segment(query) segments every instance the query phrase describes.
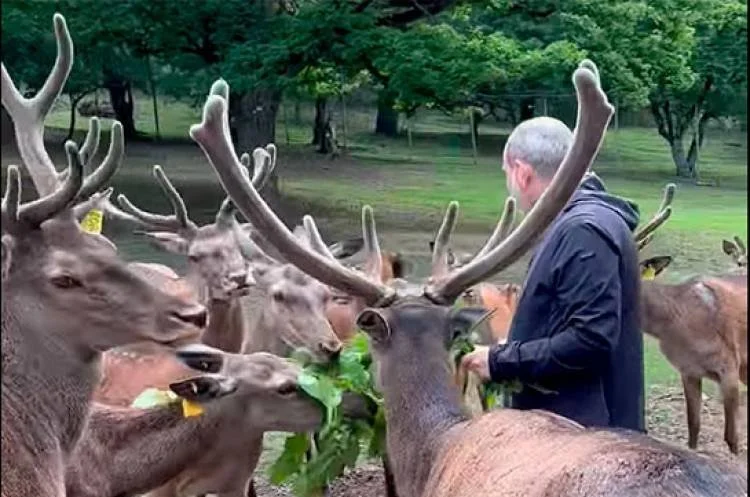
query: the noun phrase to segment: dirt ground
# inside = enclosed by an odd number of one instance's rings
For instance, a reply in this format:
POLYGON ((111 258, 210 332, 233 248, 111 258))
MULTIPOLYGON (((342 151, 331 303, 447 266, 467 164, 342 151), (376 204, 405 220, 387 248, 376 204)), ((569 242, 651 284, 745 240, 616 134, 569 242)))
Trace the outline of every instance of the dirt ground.
MULTIPOLYGON (((698 452, 740 466, 747 473, 747 396, 743 392, 739 417, 740 439, 740 453, 736 456, 729 452, 723 440, 723 409, 720 397, 704 393, 701 430, 699 440, 698 452)), ((687 446, 687 427, 684 408, 684 398, 680 387, 654 387, 649 396, 647 407, 647 419, 649 434, 663 441, 680 446, 687 446)), ((367 464, 350 471, 332 484, 327 497, 385 497, 383 473, 381 465, 367 464)), ((294 497, 290 491, 284 488, 272 486, 266 482, 262 475, 257 475, 256 480, 257 497, 294 497)))

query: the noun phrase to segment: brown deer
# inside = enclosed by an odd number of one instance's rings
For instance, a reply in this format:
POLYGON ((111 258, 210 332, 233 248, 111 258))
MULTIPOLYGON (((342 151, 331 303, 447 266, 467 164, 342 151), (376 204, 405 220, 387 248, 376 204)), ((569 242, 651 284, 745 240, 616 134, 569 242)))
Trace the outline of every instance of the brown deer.
POLYGON ((737 267, 734 271, 741 273, 747 273, 747 253, 746 248, 741 238, 735 235, 732 241, 726 240, 722 240, 722 248, 725 254, 729 255, 733 260, 737 267))
POLYGON ((181 301, 156 289, 126 266, 108 239, 81 231, 73 211, 104 186, 121 164, 124 145, 121 124, 113 124, 109 155, 90 175, 84 177, 84 163, 75 142, 64 144, 69 164, 66 174, 59 177, 43 143, 43 123, 73 64, 72 45, 64 18, 56 13, 53 19, 59 54, 49 78, 34 98, 22 97, 2 64, 2 103, 14 121, 19 151, 41 197, 21 205, 21 182, 17 166, 8 167, 6 192, 2 202, 3 260, 4 267, 2 310, 2 497, 39 496, 64 496, 65 465, 86 423, 91 395, 97 382, 100 351, 143 339, 164 343, 181 341, 190 325, 203 328, 207 316, 204 306, 185 307, 181 301))
MULTIPOLYGON (((642 327, 644 332, 658 339, 661 351, 681 375, 686 404, 689 448, 696 449, 698 440, 702 399, 702 378, 707 378, 718 383, 723 399, 725 420, 724 439, 732 453, 737 454, 739 449, 737 429, 737 421, 739 406, 739 382, 747 384, 747 275, 728 274, 713 276, 698 276, 676 284, 670 284, 653 281, 643 281, 641 291, 642 327)), ((662 256, 645 260, 641 263, 644 271, 650 269, 653 276, 660 273, 671 263, 671 256, 662 256)))
MULTIPOLYGON (((94 404, 88 425, 67 466, 66 487, 68 497, 114 497, 144 493, 157 487, 174 495, 190 495, 216 493, 245 496, 245 488, 236 485, 247 481, 243 470, 256 465, 261 451, 248 450, 248 444, 259 447, 265 431, 305 432, 317 428, 322 421, 322 412, 318 403, 301 393, 297 387, 299 367, 279 357, 265 353, 241 355, 227 353, 202 345, 191 345, 178 350, 179 361, 184 361, 182 378, 168 387, 181 397, 200 404, 204 411, 199 417, 184 417, 179 403, 146 409, 125 408, 94 404), (195 368, 205 373, 195 377, 195 368), (225 464, 230 456, 234 464, 225 464)), ((345 415, 364 418, 370 415, 363 400, 349 395, 343 405, 345 415)))
MULTIPOLYGON (((550 413, 536 411, 496 410, 469 421, 462 411, 459 394, 452 384, 446 349, 456 334, 465 331, 475 312, 470 308, 454 309, 452 305, 465 289, 506 268, 524 254, 564 207, 597 153, 613 110, 600 86, 597 69, 590 61, 584 61, 573 76, 579 101, 578 120, 572 144, 550 186, 514 232, 481 257, 451 272, 446 261, 446 245, 456 220, 457 204, 452 202, 440 229, 433 254, 432 276, 425 286, 387 285, 371 276, 350 270, 325 254, 299 243, 243 176, 226 132, 228 116, 226 101, 216 94, 206 100, 202 123, 189 131, 207 155, 225 190, 243 213, 285 257, 308 274, 340 290, 361 297, 369 307, 358 316, 358 325, 370 336, 385 401, 388 451, 392 458, 397 491, 401 497, 432 497, 577 495, 582 496, 606 495, 627 496, 746 495, 747 478, 741 470, 654 440, 644 435, 623 430, 589 429, 550 413)), ((365 205, 363 233, 367 251, 379 251, 371 208, 365 205)), ((304 223, 314 228, 314 221, 307 215, 304 223)))

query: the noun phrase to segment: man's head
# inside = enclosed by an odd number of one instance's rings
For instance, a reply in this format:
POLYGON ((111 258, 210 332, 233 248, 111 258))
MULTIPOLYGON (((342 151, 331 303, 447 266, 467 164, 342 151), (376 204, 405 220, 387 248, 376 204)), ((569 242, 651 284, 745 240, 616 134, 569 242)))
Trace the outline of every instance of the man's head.
POLYGON ((534 205, 549 184, 572 143, 572 132, 565 124, 556 119, 548 117, 539 117, 525 121, 515 128, 508 139, 503 152, 503 169, 506 174, 508 192, 516 199, 521 210, 527 211, 534 205))

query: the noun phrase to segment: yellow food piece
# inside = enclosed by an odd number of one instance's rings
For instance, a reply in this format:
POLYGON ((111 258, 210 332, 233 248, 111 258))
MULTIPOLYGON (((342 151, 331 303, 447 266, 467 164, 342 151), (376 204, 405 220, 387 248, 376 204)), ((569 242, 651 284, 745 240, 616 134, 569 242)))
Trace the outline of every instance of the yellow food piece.
POLYGON ((103 212, 98 209, 91 209, 85 216, 81 222, 81 227, 83 231, 94 234, 101 234, 102 230, 103 222, 103 212))
POLYGON ((642 274, 642 279, 650 281, 650 280, 654 280, 656 275, 655 269, 652 267, 647 267, 643 269, 642 274))
POLYGON ((183 416, 187 418, 188 417, 192 417, 201 415, 204 411, 201 405, 197 403, 190 401, 186 399, 182 399, 182 404, 183 416))
POLYGON ((131 407, 144 409, 174 403, 178 398, 174 393, 168 390, 161 390, 154 388, 147 388, 131 403, 131 407))

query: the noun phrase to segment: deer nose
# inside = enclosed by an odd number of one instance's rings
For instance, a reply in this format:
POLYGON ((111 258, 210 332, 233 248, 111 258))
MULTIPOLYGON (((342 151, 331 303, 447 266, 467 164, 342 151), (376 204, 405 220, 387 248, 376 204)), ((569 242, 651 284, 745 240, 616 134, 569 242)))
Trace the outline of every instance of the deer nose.
POLYGON ((332 358, 337 358, 341 352, 342 346, 341 341, 330 339, 332 340, 327 340, 320 343, 320 347, 321 351, 328 355, 332 358))
POLYGON ((203 306, 196 306, 188 310, 174 313, 177 318, 183 321, 191 324, 199 328, 203 328, 207 325, 208 316, 207 309, 203 306))

